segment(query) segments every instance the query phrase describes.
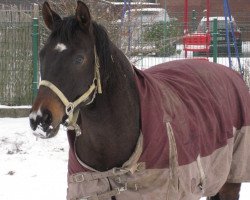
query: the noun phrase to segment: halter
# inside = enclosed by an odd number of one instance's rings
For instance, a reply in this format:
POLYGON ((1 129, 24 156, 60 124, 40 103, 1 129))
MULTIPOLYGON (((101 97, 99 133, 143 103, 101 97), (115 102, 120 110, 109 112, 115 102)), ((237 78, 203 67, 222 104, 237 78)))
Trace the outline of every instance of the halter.
POLYGON ((41 81, 39 86, 45 86, 51 89, 60 99, 65 106, 65 112, 68 117, 65 122, 65 126, 67 127, 67 130, 75 130, 77 136, 81 135, 81 130, 78 124, 77 125, 77 121, 79 114, 79 110, 78 108, 75 112, 75 109, 79 104, 84 103, 89 99, 90 95, 94 92, 93 96, 90 102, 89 102, 85 105, 92 103, 95 97, 96 93, 101 94, 102 92, 101 82, 100 77, 100 72, 99 70, 100 66, 99 61, 96 50, 96 47, 94 47, 95 65, 95 72, 93 81, 91 85, 87 91, 81 96, 76 100, 73 102, 68 101, 68 100, 58 87, 57 87, 52 83, 50 81, 44 80, 41 81))

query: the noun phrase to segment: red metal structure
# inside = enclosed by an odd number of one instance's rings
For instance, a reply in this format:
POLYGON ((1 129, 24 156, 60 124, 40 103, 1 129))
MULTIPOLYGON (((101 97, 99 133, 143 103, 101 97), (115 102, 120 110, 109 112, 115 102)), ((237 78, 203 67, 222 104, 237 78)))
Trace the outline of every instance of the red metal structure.
POLYGON ((183 42, 185 54, 185 58, 187 58, 187 53, 188 51, 197 52, 202 52, 206 53, 207 57, 209 56, 209 52, 211 40, 210 28, 209 24, 210 8, 210 0, 206 0, 206 8, 207 6, 206 15, 207 22, 206 20, 207 28, 207 32, 203 34, 204 33, 189 33, 188 24, 188 0, 185 0, 184 13, 184 31, 183 42))

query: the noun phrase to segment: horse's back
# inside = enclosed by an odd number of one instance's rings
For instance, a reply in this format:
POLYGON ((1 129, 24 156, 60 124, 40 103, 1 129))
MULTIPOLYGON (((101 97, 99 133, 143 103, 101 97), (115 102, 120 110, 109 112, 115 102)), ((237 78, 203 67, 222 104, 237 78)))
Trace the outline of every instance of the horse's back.
POLYGON ((250 93, 240 74, 225 66, 202 60, 193 60, 188 60, 174 61, 161 64, 147 70, 144 72, 154 79, 158 79, 159 85, 162 85, 161 89, 167 88, 166 93, 170 89, 180 98, 184 104, 190 106, 190 103, 185 100, 192 100, 195 104, 197 99, 201 98, 203 104, 207 99, 210 103, 214 103, 213 107, 218 106, 222 108, 224 113, 230 112, 225 117, 233 116, 232 123, 238 129, 250 123, 250 116, 247 111, 250 111, 250 93))

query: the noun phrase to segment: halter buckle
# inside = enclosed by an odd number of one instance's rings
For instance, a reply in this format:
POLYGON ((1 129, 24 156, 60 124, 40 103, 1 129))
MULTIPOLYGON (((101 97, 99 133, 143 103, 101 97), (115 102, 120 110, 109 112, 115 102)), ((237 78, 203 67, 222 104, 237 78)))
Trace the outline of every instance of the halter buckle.
POLYGON ((73 103, 70 103, 66 106, 65 111, 68 116, 73 112, 73 111, 75 107, 73 103))

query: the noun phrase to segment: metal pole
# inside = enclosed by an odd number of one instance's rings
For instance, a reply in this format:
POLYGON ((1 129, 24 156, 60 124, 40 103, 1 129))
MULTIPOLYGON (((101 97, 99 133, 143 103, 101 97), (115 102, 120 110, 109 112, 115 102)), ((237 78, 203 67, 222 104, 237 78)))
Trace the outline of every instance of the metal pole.
POLYGON ((210 30, 210 26, 209 22, 210 12, 210 0, 207 0, 206 5, 207 3, 206 7, 207 5, 207 13, 206 14, 207 20, 206 24, 207 22, 206 26, 207 24, 207 30, 209 34, 210 30))
POLYGON ((196 11, 194 10, 192 10, 192 31, 194 32, 196 29, 196 21, 197 23, 196 11))
POLYGON ((128 38, 128 46, 129 56, 131 52, 130 53, 131 49, 131 35, 132 37, 131 32, 131 2, 132 1, 128 0, 128 19, 129 23, 128 38))
MULTIPOLYGON (((233 41, 235 50, 238 63, 239 67, 240 73, 243 77, 244 74, 244 70, 242 68, 239 55, 238 48, 235 37, 234 28, 233 24, 232 19, 231 11, 229 5, 228 0, 226 0, 226 5, 229 18, 229 21, 231 30, 231 34, 233 41)), ((230 33, 230 30, 229 31, 230 33)))
MULTIPOLYGON (((184 11, 184 37, 187 33, 188 35, 188 0, 185 0, 184 11)), ((185 58, 187 58, 187 52, 185 49, 185 58)))
POLYGON ((32 96, 33 102, 37 95, 38 85, 38 18, 33 18, 33 32, 32 36, 33 52, 33 98, 32 96))
MULTIPOLYGON (((210 36, 210 19, 209 21, 210 15, 210 0, 206 0, 206 6, 207 8, 206 12, 207 10, 206 15, 207 21, 206 22, 207 30, 206 37, 210 36)), ((209 56, 209 51, 205 52, 207 53, 207 59, 209 56)), ((206 45, 208 45, 207 43, 206 45)))
POLYGON ((184 13, 185 13, 184 18, 184 34, 187 34, 188 32, 188 0, 185 0, 184 13))
POLYGON ((167 35, 167 7, 166 0, 165 0, 164 9, 165 7, 164 20, 164 39, 163 43, 164 47, 164 53, 166 56, 166 49, 167 35))
POLYGON ((218 51, 218 42, 217 38, 218 34, 218 23, 217 19, 214 19, 213 22, 213 36, 212 34, 213 40, 212 39, 213 43, 213 62, 216 63, 217 63, 218 51))
POLYGON ((226 31, 227 47, 228 55, 229 63, 229 67, 232 68, 232 64, 231 53, 230 44, 229 31, 228 16, 229 15, 226 3, 226 0, 224 0, 223 3, 224 10, 225 22, 226 31))

